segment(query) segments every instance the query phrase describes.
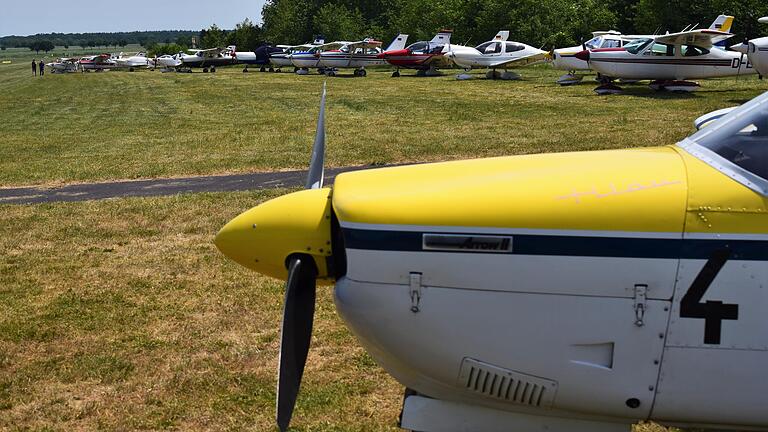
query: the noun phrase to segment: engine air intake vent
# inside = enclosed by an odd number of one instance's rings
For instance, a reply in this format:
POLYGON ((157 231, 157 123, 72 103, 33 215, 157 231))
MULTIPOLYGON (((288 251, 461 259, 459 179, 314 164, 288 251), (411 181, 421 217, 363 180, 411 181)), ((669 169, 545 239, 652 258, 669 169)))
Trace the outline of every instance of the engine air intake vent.
POLYGON ((462 363, 459 379, 459 384, 476 393, 495 399, 528 406, 548 408, 552 406, 557 389, 557 382, 498 367, 469 358, 465 358, 462 363))

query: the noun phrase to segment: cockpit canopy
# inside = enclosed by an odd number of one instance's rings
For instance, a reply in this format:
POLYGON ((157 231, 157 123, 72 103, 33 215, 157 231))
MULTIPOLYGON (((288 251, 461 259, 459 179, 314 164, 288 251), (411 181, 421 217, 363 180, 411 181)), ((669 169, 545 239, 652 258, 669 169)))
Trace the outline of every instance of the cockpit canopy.
POLYGON ((679 145, 703 161, 756 191, 768 196, 768 91, 736 109, 682 141, 679 145))
POLYGON ((525 49, 525 46, 512 42, 490 41, 491 42, 486 42, 475 47, 476 50, 483 54, 490 54, 501 53, 503 49, 507 53, 511 52, 520 51, 525 49))
POLYGON ((413 54, 436 54, 442 52, 444 45, 440 44, 432 44, 427 41, 420 41, 407 46, 406 49, 413 54))
POLYGON ((622 46, 622 40, 618 38, 608 38, 604 36, 597 36, 584 43, 586 49, 610 48, 618 48, 622 46))

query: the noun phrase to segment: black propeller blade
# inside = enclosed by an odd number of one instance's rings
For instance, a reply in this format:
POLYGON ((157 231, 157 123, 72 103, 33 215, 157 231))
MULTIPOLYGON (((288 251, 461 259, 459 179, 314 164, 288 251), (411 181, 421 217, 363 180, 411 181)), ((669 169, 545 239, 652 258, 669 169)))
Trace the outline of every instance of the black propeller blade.
POLYGON ((290 259, 281 332, 278 384, 277 391, 277 423, 280 431, 286 431, 290 422, 296 401, 310 345, 315 305, 317 270, 313 260, 309 257, 296 256, 290 259))

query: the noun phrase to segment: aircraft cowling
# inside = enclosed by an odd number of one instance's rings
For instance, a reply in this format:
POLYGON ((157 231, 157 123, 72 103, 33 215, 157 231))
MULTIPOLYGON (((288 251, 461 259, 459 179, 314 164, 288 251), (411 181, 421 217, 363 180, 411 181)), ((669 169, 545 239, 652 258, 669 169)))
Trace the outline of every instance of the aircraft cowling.
POLYGON ((347 273, 336 281, 335 300, 340 315, 377 362, 404 385, 428 396, 513 411, 586 414, 603 418, 645 419, 651 412, 663 341, 677 267, 676 242, 681 238, 686 211, 686 170, 677 149, 667 148, 520 156, 389 168, 339 175, 334 183, 333 206, 344 237, 347 273), (640 326, 633 312, 635 288, 646 285, 648 308, 640 326), (487 385, 478 384, 478 375, 489 380, 487 385))

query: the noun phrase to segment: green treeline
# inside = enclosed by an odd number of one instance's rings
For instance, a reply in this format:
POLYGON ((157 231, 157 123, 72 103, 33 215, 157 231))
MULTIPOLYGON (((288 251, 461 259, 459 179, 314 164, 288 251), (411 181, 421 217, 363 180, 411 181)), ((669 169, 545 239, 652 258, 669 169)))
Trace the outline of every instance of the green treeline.
POLYGON ((57 46, 105 47, 138 44, 148 48, 153 53, 174 53, 190 47, 193 36, 199 47, 208 48, 235 45, 241 50, 252 50, 265 42, 277 44, 297 44, 312 40, 315 35, 323 35, 327 41, 342 40, 356 40, 368 37, 376 38, 387 43, 398 33, 408 33, 411 41, 430 39, 439 29, 454 29, 453 43, 475 45, 488 40, 500 30, 510 30, 512 40, 547 48, 574 45, 590 37, 591 31, 615 29, 627 34, 648 34, 680 31, 687 26, 696 24, 705 28, 721 13, 736 16, 732 31, 736 36, 729 41, 736 44, 744 39, 768 35, 768 25, 758 24, 757 19, 768 14, 768 3, 764 0, 355 0, 267 0, 262 12, 263 25, 259 26, 246 19, 231 30, 224 30, 215 25, 201 31, 154 31, 113 33, 43 34, 31 36, 9 36, 0 38, 0 47, 26 47, 43 50, 51 43, 57 46))
POLYGON ((354 40, 366 37, 379 38, 387 43, 399 32, 408 33, 411 41, 429 39, 441 28, 454 29, 454 43, 477 44, 492 38, 498 30, 506 29, 511 31, 511 39, 537 46, 563 46, 576 44, 583 38, 590 38, 590 31, 613 29, 629 34, 646 34, 655 32, 680 31, 686 26, 699 23, 699 27, 706 27, 721 13, 735 15, 735 23, 731 31, 737 34, 732 43, 740 42, 745 36, 750 38, 768 35, 768 26, 757 23, 757 18, 768 15, 768 2, 760 0, 479 0, 268 0, 262 12, 265 39, 277 43, 304 43, 317 34, 325 35, 326 40, 354 40))

